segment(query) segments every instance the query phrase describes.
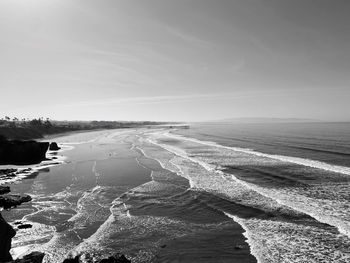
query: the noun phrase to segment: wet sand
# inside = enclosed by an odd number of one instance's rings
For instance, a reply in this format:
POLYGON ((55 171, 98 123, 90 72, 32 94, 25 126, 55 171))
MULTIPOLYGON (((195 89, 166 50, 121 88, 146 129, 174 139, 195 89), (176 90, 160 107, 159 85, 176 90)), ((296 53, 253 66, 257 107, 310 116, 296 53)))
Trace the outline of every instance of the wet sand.
POLYGON ((46 252, 45 262, 59 262, 69 254, 86 252, 102 256, 112 252, 122 252, 134 262, 256 262, 255 258, 250 254, 248 245, 245 241, 242 227, 224 214, 218 207, 228 211, 233 210, 256 214, 260 211, 247 211, 245 207, 240 207, 213 195, 190 188, 188 180, 175 173, 165 169, 155 160, 144 155, 138 138, 145 130, 94 131, 96 132, 76 133, 53 139, 70 149, 57 153, 66 157, 63 164, 48 168, 31 177, 11 186, 13 192, 30 194, 33 198, 32 202, 2 214, 11 223, 19 220, 33 224, 33 228, 19 230, 14 240, 12 252, 17 255, 35 250, 46 252))

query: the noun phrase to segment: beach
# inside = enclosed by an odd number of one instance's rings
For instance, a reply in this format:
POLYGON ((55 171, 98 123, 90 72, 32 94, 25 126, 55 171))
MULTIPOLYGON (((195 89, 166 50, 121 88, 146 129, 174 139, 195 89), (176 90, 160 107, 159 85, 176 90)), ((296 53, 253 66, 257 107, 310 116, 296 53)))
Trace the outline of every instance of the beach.
POLYGON ((45 252, 44 262, 60 262, 69 255, 73 256, 82 253, 89 253, 100 259, 111 253, 121 252, 134 262, 231 262, 235 259, 239 262, 256 262, 256 258, 250 253, 250 248, 246 240, 242 226, 226 215, 224 211, 237 211, 241 216, 246 217, 261 214, 259 210, 238 205, 223 196, 213 194, 193 186, 191 180, 179 170, 179 167, 170 163, 171 153, 150 141, 150 134, 166 131, 167 129, 152 130, 142 129, 121 129, 78 133, 52 138, 63 148, 54 155, 62 162, 38 170, 36 174, 11 185, 12 192, 29 194, 33 200, 9 211, 3 211, 3 217, 18 231, 12 243, 12 255, 16 258, 35 250, 45 252), (32 224, 30 229, 16 229, 17 221, 32 224))
POLYGON ((30 195, 33 200, 9 211, 3 211, 4 218, 16 228, 18 220, 23 224, 32 224, 31 228, 17 230, 11 251, 15 258, 35 250, 45 253, 44 262, 61 262, 64 258, 87 253, 98 259, 119 252, 134 262, 292 262, 346 262, 350 261, 349 216, 349 167, 348 124, 313 124, 237 125, 199 124, 187 129, 161 127, 150 129, 123 129, 76 133, 53 138, 62 149, 47 155, 56 157, 55 163, 35 168, 37 172, 10 185, 12 192, 30 195), (334 134, 328 133, 331 127, 334 134))

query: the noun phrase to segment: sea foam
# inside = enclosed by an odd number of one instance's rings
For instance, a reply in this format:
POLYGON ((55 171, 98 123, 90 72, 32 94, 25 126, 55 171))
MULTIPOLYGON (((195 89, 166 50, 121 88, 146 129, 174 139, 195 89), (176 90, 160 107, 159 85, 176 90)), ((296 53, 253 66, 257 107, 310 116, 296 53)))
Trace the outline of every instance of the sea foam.
MULTIPOLYGON (((244 192, 249 194, 239 195, 249 197, 250 201, 244 200, 241 201, 254 207, 264 207, 263 200, 273 200, 272 204, 276 202, 273 206, 277 209, 281 205, 309 215, 321 222, 337 227, 342 234, 340 236, 336 231, 332 230, 328 237, 331 240, 338 238, 344 240, 341 242, 347 242, 350 235, 349 212, 347 208, 348 200, 344 199, 344 207, 342 204, 342 199, 336 200, 318 199, 317 194, 313 193, 313 188, 298 192, 297 188, 295 189, 286 187, 276 188, 267 188, 240 179, 233 174, 227 174, 220 170, 220 163, 225 155, 225 163, 230 162, 234 163, 238 160, 230 157, 230 151, 269 160, 275 160, 285 163, 289 163, 322 170, 333 173, 337 176, 346 176, 350 175, 350 168, 341 166, 332 165, 322 162, 295 157, 268 154, 257 152, 251 149, 224 146, 211 142, 203 141, 178 135, 171 134, 168 132, 162 131, 148 134, 146 141, 163 149, 174 154, 173 158, 168 158, 168 160, 163 160, 158 155, 157 157, 160 162, 170 163, 176 166, 179 174, 190 180, 192 188, 200 188, 206 191, 225 194, 234 198, 240 193, 244 192), (207 150, 213 150, 209 154, 201 155, 192 149, 196 148, 195 145, 208 146, 207 150), (168 138, 180 142, 179 144, 173 143, 167 145, 168 138), (254 192, 262 197, 260 200, 256 198, 251 198, 254 192), (205 169, 202 170, 198 167, 192 167, 195 164, 205 169), (222 152, 217 149, 222 149, 229 152, 222 152), (221 175, 221 183, 217 175, 221 175), (188 147, 185 142, 191 143, 188 147), (226 188, 231 187, 232 192, 226 188), (237 182, 234 187, 232 182, 237 182), (252 199, 256 201, 251 202, 252 199)), ((330 257, 335 262, 345 262, 343 258, 348 258, 344 251, 340 252, 334 246, 334 250, 327 251, 332 256, 323 258, 320 256, 320 262, 330 262, 330 257), (340 257, 335 256, 338 252, 340 257)), ((326 185, 319 185, 318 191, 324 193, 337 191, 341 186, 341 190, 344 194, 350 190, 348 184, 339 185, 331 185, 331 189, 326 185)), ((248 242, 252 245, 252 250, 258 246, 252 242, 251 232, 247 226, 247 222, 232 215, 231 216, 245 228, 249 237, 248 242)), ((246 162, 251 162, 256 163, 254 159, 246 157, 246 162)), ((263 262, 281 262, 276 259, 273 261, 260 261, 263 262)), ((290 262, 304 262, 298 260, 290 262)), ((315 232, 321 231, 316 228, 315 232)), ((306 260, 308 257, 304 255, 303 256, 306 260)), ((260 255, 256 255, 258 259, 260 255)), ((256 254, 259 252, 252 252, 256 254)))

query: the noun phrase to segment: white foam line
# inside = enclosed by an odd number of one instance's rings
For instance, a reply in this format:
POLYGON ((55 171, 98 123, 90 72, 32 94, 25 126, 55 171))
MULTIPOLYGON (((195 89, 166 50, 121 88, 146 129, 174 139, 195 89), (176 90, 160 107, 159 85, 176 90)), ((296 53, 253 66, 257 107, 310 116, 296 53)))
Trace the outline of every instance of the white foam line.
MULTIPOLYGON (((235 181, 251 190, 255 191, 263 196, 274 200, 278 203, 285 206, 289 207, 295 210, 309 215, 318 221, 322 223, 328 224, 333 226, 337 228, 340 233, 350 237, 350 231, 332 220, 329 216, 325 219, 309 210, 294 206, 289 203, 277 198, 275 196, 267 194, 265 191, 261 191, 258 187, 254 186, 239 179, 232 174, 230 174, 232 179, 235 181)), ((148 139, 150 143, 152 143, 161 147, 166 150, 171 152, 183 158, 187 159, 196 163, 200 165, 209 172, 214 172, 220 174, 222 177, 225 173, 221 171, 214 168, 208 164, 204 162, 191 157, 187 156, 185 152, 173 149, 175 147, 167 146, 163 145, 148 139)), ((232 148, 228 147, 222 146, 225 148, 232 148)), ((196 139, 193 140, 197 141, 196 139)))
POLYGON ((28 176, 29 176, 35 172, 35 171, 32 170, 30 173, 20 173, 16 174, 16 176, 8 178, 5 177, 5 176, 0 179, 0 185, 8 184, 13 183, 20 181, 28 176))
POLYGON ((187 137, 170 133, 168 131, 161 134, 162 135, 173 138, 185 140, 204 145, 220 148, 226 149, 234 151, 253 155, 282 161, 296 164, 319 169, 347 175, 350 175, 350 167, 346 167, 337 165, 333 165, 323 162, 310 159, 288 156, 268 154, 256 151, 251 149, 245 148, 233 147, 225 146, 218 144, 214 142, 197 140, 197 139, 187 137))
POLYGON ((155 181, 154 176, 154 171, 152 169, 151 173, 150 178, 151 176, 152 181, 155 181))
POLYGON ((97 170, 96 168, 97 164, 97 161, 94 161, 94 163, 92 167, 92 172, 94 173, 96 180, 95 178, 95 183, 98 187, 99 184, 99 180, 101 175, 97 170))
MULTIPOLYGON (((350 237, 350 233, 349 230, 340 225, 336 222, 330 217, 329 216, 325 219, 320 216, 320 215, 316 214, 310 210, 301 208, 302 207, 296 206, 276 197, 277 196, 266 194, 266 191, 262 191, 257 187, 239 179, 235 176, 232 174, 230 174, 232 179, 237 182, 251 190, 255 191, 263 196, 274 200, 278 203, 293 209, 297 211, 308 215, 320 222, 323 223, 336 227, 341 234, 345 235, 350 237)), ((222 174, 223 176, 226 174, 221 171, 217 170, 216 173, 222 174)))
POLYGON ((65 146, 78 145, 91 143, 95 142, 99 139, 101 138, 99 137, 95 138, 91 140, 78 142, 68 142, 58 143, 65 146))
POLYGON ((41 172, 43 169, 48 168, 59 165, 63 163, 64 163, 65 158, 61 158, 59 159, 49 160, 52 162, 45 161, 40 163, 35 166, 31 166, 24 168, 19 168, 17 171, 15 176, 13 177, 8 178, 4 177, 0 179, 0 185, 12 183, 22 181, 22 180, 27 178, 37 172, 41 172))
POLYGON ((344 224, 339 224, 338 222, 340 221, 333 219, 338 219, 326 215, 322 215, 325 217, 321 217, 323 216, 316 213, 315 213, 309 209, 300 207, 301 206, 296 206, 287 202, 284 200, 278 198, 277 199, 275 195, 270 195, 265 193, 265 191, 261 191, 258 187, 254 187, 249 184, 242 181, 232 174, 231 175, 232 179, 239 183, 260 194, 265 197, 270 198, 274 200, 278 203, 285 206, 289 207, 297 211, 308 215, 320 222, 326 224, 333 226, 338 229, 339 232, 344 235, 350 237, 350 233, 349 228, 350 227, 346 225, 344 228, 344 224))
POLYGON ((141 147, 135 146, 135 149, 137 149, 146 157, 150 158, 151 157, 147 156, 143 149, 139 148, 141 147))
POLYGON ((138 165, 143 168, 147 170, 150 170, 152 172, 154 171, 140 163, 139 159, 136 157, 135 156, 135 160, 138 165))
POLYGON ((40 171, 40 170, 44 170, 43 169, 51 167, 62 164, 63 163, 64 163, 63 159, 65 158, 63 158, 60 160, 56 159, 51 161, 54 163, 49 163, 36 167, 31 168, 33 169, 33 171, 41 172, 40 171))
POLYGON ((58 146, 62 149, 56 150, 58 151, 53 151, 49 150, 48 153, 61 153, 67 151, 69 151, 75 148, 74 146, 64 143, 58 143, 58 146))
POLYGON ((142 152, 145 157, 153 160, 157 161, 161 167, 165 170, 167 170, 161 162, 161 161, 146 154, 141 148, 137 146, 136 148, 142 152))
MULTIPOLYGON (((91 133, 96 133, 96 137, 90 140, 82 141, 78 142, 80 141, 74 142, 75 141, 69 142, 60 142, 57 144, 66 146, 75 145, 86 144, 95 142, 101 139, 105 138, 109 139, 115 137, 113 136, 124 134, 135 130, 131 129, 133 130, 120 129, 122 130, 116 130, 106 131, 102 133, 98 133, 102 131, 91 131, 91 133)), ((89 132, 84 131, 80 134, 84 134, 89 133, 89 132)), ((72 136, 75 136, 80 133, 77 133, 78 134, 72 134, 72 136)), ((71 135, 65 135, 67 136, 63 136, 63 137, 67 137, 71 135)))
POLYGON ((223 212, 226 216, 230 218, 241 226, 245 231, 243 234, 246 238, 247 239, 246 242, 249 246, 250 248, 250 253, 256 258, 258 263, 262 263, 263 261, 260 256, 258 252, 258 245, 254 243, 249 231, 248 227, 245 225, 244 220, 238 217, 233 215, 226 212, 223 212))
MULTIPOLYGON (((138 157, 135 157, 135 159, 138 165, 143 168, 149 171, 151 171, 150 175, 151 181, 155 181, 154 178, 154 171, 151 169, 145 166, 139 161, 138 157)), ((137 151, 135 149, 139 150, 143 155, 144 157, 148 158, 150 157, 146 156, 145 152, 140 148, 134 144, 133 145, 131 149, 132 150, 135 152, 137 151)), ((156 161, 160 162, 157 160, 156 160, 156 161)), ((155 160, 154 158, 153 160, 155 160)))
POLYGON ((185 152, 181 150, 174 147, 163 145, 151 140, 152 139, 147 139, 148 142, 152 144, 156 145, 176 155, 189 160, 202 166, 208 171, 215 171, 215 166, 213 165, 208 164, 204 162, 188 156, 185 152))
POLYGON ((100 234, 101 236, 105 230, 110 229, 110 225, 115 221, 115 217, 124 217, 131 218, 130 212, 127 209, 127 206, 123 202, 123 206, 125 210, 127 210, 124 214, 120 209, 119 212, 118 216, 113 213, 113 209, 115 208, 116 202, 120 199, 119 195, 112 203, 112 204, 109 209, 110 211, 110 215, 99 227, 93 234, 78 245, 73 249, 70 251, 79 251, 79 249, 84 248, 88 244, 90 244, 96 246, 96 242, 99 238, 100 234))
POLYGON ((186 175, 181 167, 170 160, 169 162, 178 168, 179 172, 176 172, 176 174, 188 180, 189 181, 190 189, 195 189, 197 188, 194 183, 191 177, 190 176, 186 176, 186 175))
MULTIPOLYGON (((327 216, 326 218, 321 218, 323 217, 306 208, 304 210, 302 207, 291 204, 282 199, 277 198, 275 195, 268 194, 260 189, 255 185, 250 184, 245 182, 245 181, 238 179, 235 175, 231 174, 229 174, 233 180, 242 185, 243 185, 249 189, 254 191, 260 194, 265 197, 275 200, 278 203, 293 209, 297 211, 308 215, 320 222, 323 223, 336 227, 340 233, 349 237, 350 237, 350 235, 349 226, 345 226, 345 227, 336 222, 332 217, 327 216), (348 229, 345 228, 347 227, 348 229)), ((215 171, 215 172, 220 174, 224 177, 225 173, 219 170, 215 171)))
MULTIPOLYGON (((170 163, 179 169, 177 170, 179 171, 172 170, 168 168, 165 167, 161 161, 153 157, 147 155, 140 147, 135 147, 138 149, 143 153, 145 157, 152 159, 158 162, 161 167, 165 170, 167 170, 176 174, 188 180, 190 185, 190 188, 193 189, 195 188, 194 184, 190 177, 186 176, 184 172, 183 171, 180 166, 174 163, 170 160, 169 163, 170 163)), ((153 143, 152 141, 148 141, 151 143, 163 148, 162 146, 157 144, 158 143, 153 143)), ((151 174, 152 179, 153 181, 153 170, 151 174)))
MULTIPOLYGON (((178 170, 178 171, 173 170, 169 168, 166 168, 161 161, 153 157, 147 155, 140 147, 136 146, 135 148, 142 152, 143 155, 147 158, 154 160, 159 163, 159 164, 164 170, 172 172, 188 180, 189 181, 190 189, 194 189, 196 188, 191 178, 187 176, 186 175, 183 171, 180 166, 174 163, 171 160, 168 162, 175 166, 178 170)), ((154 172, 155 171, 151 170, 151 174, 150 176, 153 182, 154 180, 155 182, 154 177, 154 172)), ((142 166, 149 170, 150 169, 146 167, 139 163, 138 159, 136 157, 137 162, 142 166)))
MULTIPOLYGON (((70 222, 74 222, 74 219, 75 221, 77 217, 78 219, 80 215, 81 217, 81 211, 83 207, 82 203, 84 199, 85 199, 91 194, 95 191, 102 188, 101 186, 97 185, 94 188, 90 189, 87 192, 86 190, 78 200, 76 204, 76 209, 73 210, 76 211, 76 214, 75 214, 70 218, 66 221, 70 222)), ((101 205, 96 202, 93 202, 96 204, 102 207, 101 205)))

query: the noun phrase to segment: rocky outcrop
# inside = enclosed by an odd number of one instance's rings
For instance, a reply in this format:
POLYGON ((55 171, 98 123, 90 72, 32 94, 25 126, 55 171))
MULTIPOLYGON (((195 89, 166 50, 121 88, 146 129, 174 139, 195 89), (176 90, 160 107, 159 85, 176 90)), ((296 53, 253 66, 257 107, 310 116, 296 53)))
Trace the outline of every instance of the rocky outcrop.
POLYGON ((42 161, 46 159, 46 153, 49 146, 48 142, 24 141, 10 141, 4 140, 6 141, 0 141, 0 164, 4 165, 5 164, 15 164, 19 165, 40 163, 42 161))
POLYGON ((108 257, 110 258, 103 259, 98 263, 131 263, 131 261, 127 259, 124 255, 117 253, 119 254, 117 254, 113 256, 108 257))
POLYGON ((10 187, 8 186, 0 186, 0 195, 5 194, 10 192, 10 187))
MULTIPOLYGON (((0 214, 0 262, 13 263, 42 263, 45 254, 40 252, 33 252, 27 255, 20 259, 13 260, 13 259, 10 253, 11 245, 12 238, 16 235, 16 232, 12 226, 6 222, 1 213, 0 214)), ((15 207, 21 203, 31 201, 31 197, 28 195, 21 195, 7 194, 10 192, 10 188, 6 186, 0 186, 0 208, 4 208, 7 209, 15 207)), ((62 263, 132 263, 123 255, 119 253, 101 260, 96 261, 92 259, 88 254, 84 255, 84 259, 83 260, 80 254, 74 258, 66 259, 62 263)), ((28 223, 22 223, 20 220, 14 223, 18 229, 23 229, 30 228, 33 226, 28 223)))
MULTIPOLYGON (((0 262, 7 262, 12 260, 12 257, 10 253, 11 246, 11 242, 12 238, 16 235, 16 232, 11 225, 7 223, 0 212, 0 262)), ((7 194, 10 192, 10 188, 7 186, 0 186, 0 208, 9 209, 17 206, 24 202, 32 201, 30 195, 21 195, 7 194)), ((36 263, 41 263, 41 261, 29 261, 32 257, 26 259, 26 261, 14 261, 16 262, 27 263, 31 262, 36 263)))
POLYGON ((116 254, 107 258, 96 261, 89 260, 81 260, 82 255, 79 255, 73 258, 67 259, 64 260, 63 263, 83 263, 87 262, 92 263, 131 263, 131 261, 126 258, 123 254, 117 253, 116 254))
MULTIPOLYGON (((90 261, 80 260, 81 255, 79 255, 73 258, 64 260, 63 263, 88 263, 86 262, 93 263, 131 263, 131 261, 127 259, 124 255, 118 253, 113 256, 97 261, 90 261)), ((6 261, 1 261, 0 259, 0 262, 13 263, 42 263, 45 254, 40 252, 33 252, 29 254, 20 259, 12 260, 12 257, 10 260, 6 261)))
POLYGON ((10 168, 6 169, 0 169, 0 176, 10 176, 14 175, 17 171, 17 169, 13 168, 10 168))
POLYGON ((0 213, 0 231, 1 235, 0 242, 0 262, 4 262, 11 261, 12 257, 10 253, 11 245, 11 241, 13 237, 14 237, 16 233, 12 226, 7 223, 0 213))
POLYGON ((22 223, 24 224, 20 224, 16 227, 19 229, 25 229, 32 228, 32 225, 28 223, 22 223))
POLYGON ((23 203, 23 202, 27 202, 31 201, 31 197, 28 195, 21 195, 7 194, 3 194, 5 195, 0 195, 0 207, 4 207, 2 208, 7 209, 13 208, 23 203))
POLYGON ((42 263, 43 259, 45 255, 44 253, 38 252, 33 252, 25 256, 21 259, 17 259, 13 261, 7 262, 10 263, 42 263))
POLYGON ((54 151, 60 150, 61 149, 57 144, 56 142, 52 142, 51 144, 50 142, 49 150, 54 151))
POLYGON ((80 255, 77 256, 73 258, 68 258, 63 261, 63 263, 80 263, 81 262, 80 259, 80 255))

